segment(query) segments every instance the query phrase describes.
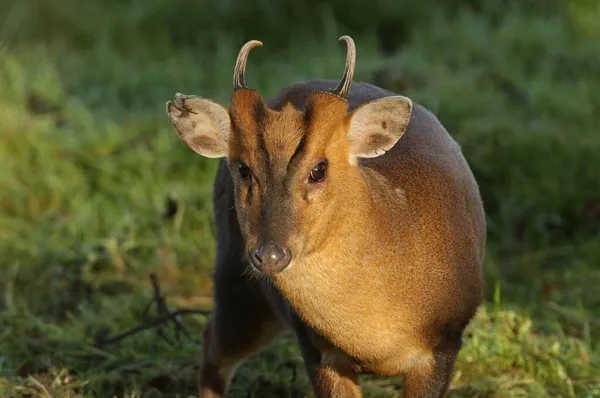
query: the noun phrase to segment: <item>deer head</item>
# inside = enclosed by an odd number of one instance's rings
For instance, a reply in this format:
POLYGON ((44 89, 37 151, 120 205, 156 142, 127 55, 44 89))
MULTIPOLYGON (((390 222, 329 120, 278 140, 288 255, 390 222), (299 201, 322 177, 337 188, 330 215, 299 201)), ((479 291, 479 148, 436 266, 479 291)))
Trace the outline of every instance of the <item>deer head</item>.
POLYGON ((354 42, 349 36, 341 36, 347 47, 346 68, 338 86, 327 91, 314 91, 302 109, 297 109, 289 102, 280 110, 270 109, 256 90, 247 87, 245 81, 246 63, 250 50, 263 44, 257 40, 248 41, 241 49, 236 63, 233 81, 233 91, 228 109, 212 100, 200 97, 177 94, 174 102, 167 102, 167 113, 176 131, 193 151, 208 158, 226 158, 234 184, 237 215, 247 246, 247 256, 256 269, 265 274, 275 274, 283 271, 297 260, 326 245, 332 228, 343 220, 343 207, 351 204, 354 183, 360 178, 358 159, 377 157, 389 150, 402 136, 410 119, 412 108, 411 100, 402 96, 392 96, 369 102, 349 112, 347 99, 354 74, 356 52, 354 42))

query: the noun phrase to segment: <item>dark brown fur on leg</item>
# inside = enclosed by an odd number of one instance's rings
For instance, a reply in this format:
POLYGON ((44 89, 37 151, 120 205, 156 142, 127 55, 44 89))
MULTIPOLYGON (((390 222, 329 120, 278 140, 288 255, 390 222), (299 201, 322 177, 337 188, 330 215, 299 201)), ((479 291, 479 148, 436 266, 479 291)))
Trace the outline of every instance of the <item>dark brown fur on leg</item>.
POLYGON ((259 350, 280 334, 284 327, 262 296, 249 286, 242 282, 237 286, 228 286, 227 296, 217 299, 216 309, 214 314, 209 321, 204 332, 204 344, 202 362, 199 378, 199 398, 220 398, 224 396, 234 372, 235 367, 243 360, 259 350))
POLYGON ((296 318, 294 322, 307 372, 317 398, 362 398, 362 392, 357 375, 349 366, 333 365, 328 364, 324 356, 312 342, 310 338, 315 336, 296 318))
POLYGON ((413 369, 406 374, 404 382, 404 398, 443 398, 447 393, 452 377, 455 362, 459 352, 462 342, 459 340, 447 344, 441 349, 435 351, 434 358, 435 362, 432 366, 425 368, 417 368, 413 369))

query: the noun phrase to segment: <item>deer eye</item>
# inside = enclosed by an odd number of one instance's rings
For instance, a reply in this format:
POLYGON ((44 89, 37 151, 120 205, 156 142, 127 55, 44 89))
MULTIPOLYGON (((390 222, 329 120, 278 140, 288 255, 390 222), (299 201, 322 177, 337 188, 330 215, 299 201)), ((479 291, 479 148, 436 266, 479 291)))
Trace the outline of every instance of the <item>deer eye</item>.
POLYGON ((320 182, 325 178, 325 174, 327 165, 327 161, 322 161, 314 167, 313 168, 310 173, 309 178, 309 182, 313 183, 320 182))
POLYGON ((240 176, 243 180, 250 180, 251 178, 251 174, 250 170, 248 166, 242 162, 240 162, 238 168, 239 166, 239 170, 240 176))

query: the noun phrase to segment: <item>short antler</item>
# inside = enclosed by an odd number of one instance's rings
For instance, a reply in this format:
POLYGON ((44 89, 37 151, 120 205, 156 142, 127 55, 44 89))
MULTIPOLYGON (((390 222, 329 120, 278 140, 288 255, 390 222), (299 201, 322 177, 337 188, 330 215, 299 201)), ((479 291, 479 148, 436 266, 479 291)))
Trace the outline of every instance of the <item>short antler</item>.
POLYGON ((249 41, 240 49, 236 63, 233 81, 234 91, 240 89, 247 88, 245 84, 245 73, 248 56, 249 53, 253 48, 262 46, 262 42, 255 40, 249 41))
POLYGON ((350 36, 344 35, 339 38, 339 41, 345 41, 347 48, 347 53, 345 69, 342 79, 336 88, 332 92, 340 97, 345 98, 349 91, 353 76, 355 67, 355 63, 356 53, 355 44, 353 40, 350 36))

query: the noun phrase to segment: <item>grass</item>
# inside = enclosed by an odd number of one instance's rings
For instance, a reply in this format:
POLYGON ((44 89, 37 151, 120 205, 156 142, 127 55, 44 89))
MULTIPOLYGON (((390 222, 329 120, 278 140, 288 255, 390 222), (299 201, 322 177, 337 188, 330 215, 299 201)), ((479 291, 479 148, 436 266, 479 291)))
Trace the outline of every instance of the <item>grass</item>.
MULTIPOLYGON (((230 94, 233 65, 240 45, 252 37, 265 43, 250 56, 247 79, 266 96, 297 80, 341 77, 344 49, 336 40, 343 33, 353 34, 358 46, 357 80, 372 82, 407 95, 434 111, 459 142, 480 183, 488 217, 489 244, 485 267, 487 300, 469 329, 452 384, 451 397, 600 397, 600 181, 596 165, 600 147, 600 74, 600 4, 595 0, 517 1, 377 2, 377 7, 358 1, 272 3, 254 0, 235 7, 230 2, 116 1, 88 2, 32 0, 0 3, 0 335, 0 397, 149 397, 193 395, 204 316, 182 318, 192 338, 177 340, 172 327, 147 331, 101 349, 93 348, 94 339, 134 327, 145 319, 144 308, 153 296, 147 275, 156 272, 171 306, 211 308, 211 275, 214 247, 211 194, 216 162, 200 158, 179 141, 167 120, 163 104, 177 92, 202 95, 226 103, 230 94)), ((231 397, 299 396, 310 391, 294 339, 288 335, 241 365, 231 387, 231 397)), ((396 397, 400 379, 364 377, 363 382, 366 397, 396 397)))

